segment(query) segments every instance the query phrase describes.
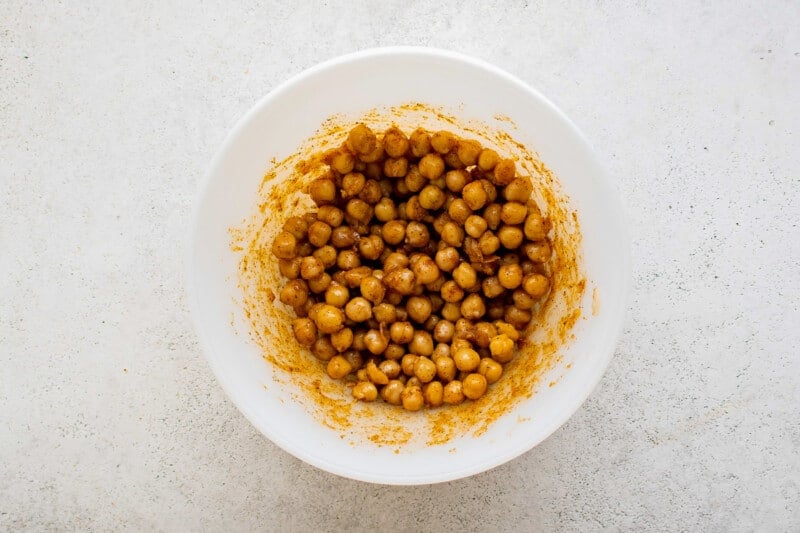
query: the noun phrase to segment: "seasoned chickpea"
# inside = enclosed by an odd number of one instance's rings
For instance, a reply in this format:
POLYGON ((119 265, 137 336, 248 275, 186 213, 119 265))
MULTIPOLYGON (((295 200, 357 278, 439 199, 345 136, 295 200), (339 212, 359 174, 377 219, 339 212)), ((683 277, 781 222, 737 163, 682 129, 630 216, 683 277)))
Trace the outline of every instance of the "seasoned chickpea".
POLYGON ((504 159, 497 163, 494 169, 494 181, 499 185, 507 185, 513 182, 516 176, 516 166, 514 161, 510 159, 504 159))
POLYGON ((357 172, 353 172, 343 176, 342 181, 342 189, 345 196, 350 197, 358 195, 363 190, 366 179, 362 173, 357 172))
POLYGON ((453 247, 459 247, 463 244, 464 236, 464 230, 454 222, 448 222, 443 225, 441 236, 442 241, 453 247))
POLYGON ((428 154, 421 158, 418 164, 419 172, 421 175, 429 180, 434 180, 440 177, 444 173, 445 163, 441 156, 437 154, 428 154))
POLYGON ((472 166, 476 164, 481 150, 481 145, 477 141, 461 139, 457 143, 457 155, 462 164, 466 167, 472 166))
POLYGON ((452 220, 460 224, 464 224, 468 217, 473 214, 472 210, 465 200, 461 198, 457 198, 448 206, 448 214, 452 220))
POLYGON ((523 278, 522 270, 519 264, 507 264, 499 267, 497 277, 500 284, 507 289, 515 289, 521 285, 523 278))
POLYGON ((377 138, 373 131, 364 124, 357 124, 349 133, 347 139, 347 145, 350 150, 358 154, 368 154, 374 151, 377 145, 377 138))
POLYGON ((423 386, 422 392, 425 403, 432 407, 438 407, 442 405, 443 401, 443 392, 444 388, 441 382, 437 381, 433 381, 423 386))
POLYGON ((322 361, 328 361, 338 353, 327 337, 319 337, 313 344, 311 348, 312 354, 318 359, 322 361))
POLYGON ((443 306, 441 310, 441 317, 451 322, 454 322, 461 318, 460 308, 460 304, 457 300, 453 302, 446 302, 443 306))
POLYGON ((506 308, 503 319, 519 330, 524 330, 531 320, 532 316, 531 311, 520 309, 514 306, 511 306, 506 308))
POLYGON ((486 308, 482 297, 477 294, 470 294, 461 302, 461 312, 463 317, 469 320, 478 320, 485 314, 486 308))
POLYGON ((412 265, 412 270, 418 283, 427 284, 434 282, 440 275, 440 270, 434 260, 427 256, 423 256, 422 258, 412 265))
POLYGON ((383 173, 386 177, 395 178, 401 178, 407 175, 409 166, 407 158, 402 157, 396 158, 389 158, 384 161, 383 173))
POLYGON ((407 354, 402 357, 401 363, 401 367, 402 371, 406 376, 410 376, 414 375, 414 369, 419 356, 414 354, 407 354))
POLYGON ((309 293, 307 283, 303 280, 296 279, 290 281, 284 286, 279 295, 280 302, 292 307, 298 307, 304 305, 308 299, 309 293))
POLYGON ((352 345, 354 337, 353 331, 349 328, 344 328, 336 332, 331 334, 330 341, 336 350, 341 353, 349 349, 352 345))
POLYGON ((490 352, 493 359, 501 363, 509 362, 514 357, 514 352, 515 342, 504 333, 502 333, 492 339, 489 346, 490 352))
POLYGON ((493 170, 497 164, 500 160, 497 152, 491 149, 483 149, 480 153, 478 158, 477 165, 482 171, 487 172, 493 170))
MULTIPOLYGON (((396 307, 390 303, 384 302, 373 306, 372 310, 374 319, 381 323, 389 324, 393 323, 397 320, 396 307)), ((363 288, 362 293, 363 295, 363 288)))
POLYGON ((519 227, 513 226, 502 226, 498 231, 497 236, 503 246, 508 249, 516 249, 521 245, 524 238, 523 232, 519 227))
POLYGON ((342 210, 335 206, 329 205, 324 205, 319 207, 317 214, 317 218, 318 220, 327 224, 333 228, 340 227, 344 219, 344 214, 342 210))
POLYGON ((397 380, 391 380, 388 384, 382 388, 380 393, 383 400, 392 405, 401 405, 401 395, 405 388, 404 382, 397 380))
POLYGON ((502 205, 495 203, 491 203, 484 209, 483 213, 483 217, 486 221, 489 229, 493 231, 497 229, 501 223, 502 209, 502 205))
POLYGON ((497 190, 494 184, 490 181, 486 179, 482 179, 478 181, 482 186, 486 194, 487 198, 486 204, 490 205, 496 201, 498 195, 497 190))
POLYGON ((413 339, 414 333, 414 328, 412 323, 403 321, 405 322, 396 322, 391 325, 390 330, 390 336, 393 342, 400 344, 407 344, 413 339))
POLYGON ((445 175, 445 182, 447 189, 455 193, 461 192, 466 184, 470 181, 470 176, 468 172, 464 170, 450 170, 445 175))
POLYGON ((355 399, 367 402, 371 402, 377 399, 378 393, 376 386, 372 383, 367 381, 361 381, 353 387, 352 394, 355 399))
POLYGON ((490 340, 496 336, 498 332, 494 325, 489 322, 481 321, 476 324, 472 333, 473 341, 479 348, 489 348, 490 340))
POLYGON ((319 206, 334 203, 336 199, 336 184, 332 179, 324 178, 316 178, 309 186, 309 193, 313 201, 319 206))
POLYGON ((286 231, 282 231, 274 239, 271 251, 273 255, 279 259, 291 260, 297 255, 297 240, 293 234, 286 231))
POLYGON ((396 245, 400 243, 405 239, 406 229, 406 224, 400 220, 389 220, 383 227, 382 234, 383 240, 392 245, 396 245))
POLYGON ((438 250, 435 256, 435 262, 439 269, 449 272, 456 268, 460 260, 459 254, 456 248, 452 247, 448 247, 438 250))
POLYGON ((415 331, 412 339, 408 347, 409 352, 423 356, 430 356, 433 352, 433 339, 429 332, 425 331, 415 331))
POLYGON ((409 192, 419 192, 429 183, 429 179, 420 172, 420 165, 410 167, 403 181, 409 192))
POLYGON ((465 397, 463 392, 462 381, 454 380, 446 384, 443 389, 443 402, 452 405, 457 405, 462 403, 465 397))
POLYGON ((441 154, 447 154, 456 147, 457 140, 452 133, 445 131, 436 131, 431 137, 431 147, 437 152, 441 154))
POLYGON ((389 377, 375 364, 374 360, 370 360, 366 366, 366 371, 368 379, 373 383, 377 385, 386 385, 389 381, 389 377))
POLYGON ((409 298, 406 304, 406 308, 409 318, 416 322, 421 323, 425 322, 431 315, 431 303, 429 298, 425 296, 414 296, 409 298))
POLYGON ((426 185, 421 191, 419 195, 419 202, 422 207, 428 210, 435 210, 440 208, 444 205, 446 198, 445 193, 438 187, 434 185, 426 185))
POLYGON ((431 359, 435 361, 437 359, 441 357, 450 357, 451 350, 449 344, 441 342, 435 346, 434 351, 431 356, 431 359))
POLYGON ((307 280, 308 286, 310 291, 315 294, 324 293, 322 292, 326 291, 332 280, 331 276, 328 273, 324 272, 316 278, 307 280))
POLYGON ((452 381, 456 377, 457 369, 454 360, 450 357, 439 357, 434 361, 437 371, 437 377, 444 382, 452 381))
POLYGON ((402 345, 395 344, 389 344, 384 352, 383 356, 388 360, 399 360, 404 356, 406 352, 402 345))
POLYGON ((301 264, 301 277, 306 280, 317 279, 324 273, 324 266, 320 260, 312 256, 307 256, 302 259, 301 264))
POLYGON ((482 182, 474 181, 464 186, 462 193, 463 200, 464 200, 469 208, 474 211, 482 208, 488 202, 488 196, 482 182))
POLYGON ((480 216, 476 215, 470 215, 465 222, 465 230, 468 235, 476 239, 480 237, 487 229, 488 226, 486 220, 480 216))
POLYGON ((442 343, 450 342, 452 340, 454 333, 454 327, 453 323, 448 320, 443 320, 438 321, 434 328, 433 336, 436 341, 442 343))
POLYGON ((323 267, 327 269, 336 264, 337 257, 338 255, 335 248, 330 245, 326 245, 314 251, 313 256, 320 260, 323 265, 323 267))
POLYGON ((490 231, 486 231, 478 240, 478 245, 480 252, 485 256, 493 255, 501 246, 501 241, 495 234, 490 231))
POLYGON ((502 294, 506 290, 500 283, 496 276, 491 276, 483 279, 481 286, 482 286, 482 291, 485 296, 490 299, 495 298, 502 294))
POLYGON ((427 383, 433 380, 436 375, 436 364, 427 357, 422 356, 417 359, 413 370, 415 376, 419 379, 421 383, 427 383))
POLYGON ((317 330, 313 320, 306 318, 298 318, 292 321, 292 325, 293 333, 299 344, 305 346, 309 346, 313 344, 317 337, 317 330))
POLYGON ((539 298, 547 293, 549 286, 549 281, 546 276, 539 274, 533 274, 526 276, 523 280, 523 290, 533 298, 539 298))
POLYGON ((488 358, 482 358, 477 371, 486 378, 487 383, 490 384, 497 382, 502 375, 503 371, 503 366, 493 359, 486 357, 488 358))
POLYGON ((361 262, 359 254, 354 250, 343 250, 339 252, 337 259, 337 267, 342 270, 347 270, 354 269, 361 266, 361 262))
POLYGON ((452 302, 450 303, 460 302, 464 296, 464 290, 456 281, 450 280, 444 283, 440 292, 441 298, 446 302, 452 302))
POLYGON ((523 289, 516 289, 512 295, 514 306, 520 309, 525 309, 529 310, 533 308, 537 300, 529 294, 523 289))
MULTIPOLYGON (((477 273, 473 267, 468 263, 462 262, 457 268, 453 270, 453 278, 460 287, 466 290, 470 290, 477 285, 477 273)), ((446 301, 451 301, 453 300, 448 300, 445 298, 446 301)))
POLYGON ((388 345, 388 340, 379 330, 371 329, 364 335, 364 343, 367 350, 376 355, 383 353, 388 345))
POLYGON ((372 317, 372 304, 364 297, 355 297, 348 302, 345 307, 345 313, 348 319, 352 320, 355 322, 362 322, 366 321, 372 317))
POLYGON ((496 320, 493 324, 498 332, 498 333, 507 335, 513 342, 519 340, 520 336, 519 332, 511 325, 501 320, 496 320))
POLYGON ((373 209, 367 202, 359 198, 352 198, 347 203, 345 209, 346 213, 355 220, 364 224, 368 223, 372 217, 373 209))
POLYGON ((385 288, 380 280, 373 276, 367 276, 361 281, 360 290, 362 297, 375 304, 380 304, 384 298, 385 292, 385 288))
POLYGON ((382 191, 378 182, 374 178, 366 181, 363 188, 358 195, 359 198, 371 206, 377 203, 382 197, 382 191))
POLYGON ((291 259, 279 259, 279 270, 282 275, 290 280, 297 279, 300 275, 300 267, 302 259, 299 257, 295 257, 291 259))
POLYGON ((420 410, 424 404, 424 399, 422 393, 421 388, 417 386, 411 386, 407 385, 401 394, 401 401, 403 406, 406 410, 414 412, 420 410))
POLYGON ((344 314, 339 308, 326 304, 322 304, 316 314, 314 320, 318 329, 321 333, 328 334, 338 332, 343 326, 344 318, 344 314))
POLYGON ((348 375, 353 369, 352 365, 341 355, 335 355, 328 361, 327 368, 327 372, 330 377, 336 379, 341 379, 348 375))
POLYGON ((517 177, 507 185, 504 190, 503 195, 506 200, 510 202, 517 202, 524 203, 529 201, 533 188, 529 177, 517 177))
POLYGON ((504 224, 513 225, 517 225, 521 224, 525 221, 528 214, 528 210, 525 204, 517 202, 508 202, 501 207, 501 219, 504 224))
POLYGON ((354 268, 350 269, 344 272, 344 276, 345 284, 350 288, 354 288, 359 287, 362 280, 371 274, 371 270, 370 267, 364 266, 354 268))
POLYGON ((522 248, 523 251, 530 261, 536 263, 543 263, 548 262, 552 254, 550 245, 545 241, 539 241, 535 242, 529 242, 524 244, 522 248))
POLYGON ((405 242, 410 246, 418 248, 423 247, 429 243, 430 239, 429 231, 426 225, 420 222, 413 221, 408 223, 406 230, 406 235, 405 242))
POLYGON ((297 216, 292 216, 287 219, 283 226, 283 230, 292 234, 297 240, 301 240, 306 237, 309 225, 308 222, 301 217, 297 216))
POLYGON ((383 361, 378 365, 378 369, 389 379, 393 379, 397 378, 400 374, 402 369, 399 363, 395 360, 390 360, 388 359, 383 361))
POLYGON ((532 241, 538 241, 546 238, 544 219, 542 217, 538 212, 530 212, 524 222, 524 229, 525 237, 532 241))
POLYGON ((453 358, 457 369, 461 371, 470 372, 474 370, 479 366, 480 360, 479 354, 474 350, 470 348, 461 348, 455 351, 453 358))
POLYGON ((345 226, 340 226, 333 229, 330 241, 333 246, 340 249, 352 247, 355 243, 355 234, 352 228, 345 226))
POLYGON ((386 153, 391 157, 401 157, 408 151, 409 145, 408 137, 396 126, 392 126, 385 131, 383 140, 386 153))
POLYGON ((374 215, 377 220, 381 222, 387 222, 397 218, 397 210, 395 204, 390 198, 384 197, 374 206, 374 215))
POLYGON ((430 135, 425 131, 419 128, 411 133, 409 141, 411 151, 414 157, 421 158, 431 152, 431 142, 430 135))
POLYGON ((482 375, 478 373, 472 373, 465 377, 462 383, 463 395, 472 400, 477 400, 485 394, 487 387, 487 379, 482 375))
POLYGON ((355 165, 355 159, 353 155, 346 151, 337 151, 330 160, 330 165, 337 173, 344 175, 352 172, 355 165))
POLYGON ((406 268, 398 268, 400 269, 395 269, 385 274, 383 282, 388 288, 402 295, 408 295, 413 292, 415 284, 415 277, 412 271, 406 268))
POLYGON ((360 240, 358 246, 359 251, 362 257, 371 260, 375 260, 379 258, 383 252, 385 246, 382 237, 375 235, 371 235, 360 240))

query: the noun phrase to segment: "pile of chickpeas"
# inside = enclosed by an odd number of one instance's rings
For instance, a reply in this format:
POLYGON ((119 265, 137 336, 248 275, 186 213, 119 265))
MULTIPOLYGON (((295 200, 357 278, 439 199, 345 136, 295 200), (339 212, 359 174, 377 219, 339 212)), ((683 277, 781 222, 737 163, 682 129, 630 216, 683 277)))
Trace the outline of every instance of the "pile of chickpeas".
POLYGON ((325 364, 328 376, 348 382, 356 399, 369 402, 379 399, 412 411, 478 399, 503 375, 504 365, 514 358, 522 335, 551 288, 547 265, 550 258, 549 226, 531 197, 533 187, 529 177, 517 175, 515 162, 472 140, 459 138, 446 131, 415 130, 408 136, 395 126, 378 135, 362 123, 351 129, 344 145, 323 155, 329 170, 310 184, 308 191, 318 210, 289 218, 271 246, 282 274, 288 281, 278 295, 281 302, 294 309, 292 328, 295 338, 325 364))

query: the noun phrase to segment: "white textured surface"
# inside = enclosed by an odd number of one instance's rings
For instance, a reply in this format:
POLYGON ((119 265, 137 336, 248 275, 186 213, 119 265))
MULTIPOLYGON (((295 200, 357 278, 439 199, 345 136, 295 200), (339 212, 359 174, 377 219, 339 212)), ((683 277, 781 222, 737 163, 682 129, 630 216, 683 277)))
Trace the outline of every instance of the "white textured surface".
POLYGON ((501 9, 437 2, 380 2, 345 13, 330 4, 274 5, 163 2, 72 4, 7 1, 0 3, 0 369, 0 529, 287 529, 368 529, 388 524, 395 530, 597 529, 794 530, 800 529, 800 204, 800 4, 792 2, 632 5, 625 3, 512 4, 501 9), (204 168, 232 125, 258 98, 287 77, 326 58, 363 48, 391 44, 421 44, 455 49, 496 63, 545 92, 575 120, 606 160, 628 209, 633 240, 634 288, 629 317, 616 357, 592 398, 564 427, 530 453, 493 471, 461 481, 419 488, 379 487, 341 479, 305 465, 264 440, 225 398, 199 351, 183 298, 182 269, 189 214, 204 168))

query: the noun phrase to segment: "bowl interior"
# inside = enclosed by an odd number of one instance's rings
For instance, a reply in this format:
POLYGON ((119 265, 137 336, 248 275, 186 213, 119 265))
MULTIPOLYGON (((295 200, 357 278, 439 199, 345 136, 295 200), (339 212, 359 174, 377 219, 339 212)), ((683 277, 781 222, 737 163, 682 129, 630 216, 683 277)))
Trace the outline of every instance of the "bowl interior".
POLYGON ((540 95, 512 77, 486 64, 447 52, 409 48, 394 48, 363 52, 325 63, 294 78, 265 97, 238 123, 211 165, 205 190, 197 209, 189 263, 188 289, 196 326, 211 366, 228 395, 255 426, 279 446, 307 462, 334 473, 366 481, 400 484, 432 483, 465 476, 499 465, 536 445, 554 431, 580 406, 602 375, 612 353, 624 313, 629 273, 629 250, 620 204, 589 146, 571 122, 540 95), (236 226, 253 211, 262 178, 273 162, 287 157, 320 128, 320 124, 334 114, 357 115, 368 110, 417 101, 447 109, 458 116, 508 128, 505 116, 514 122, 513 136, 538 154, 559 179, 578 216, 583 237, 581 252, 587 287, 582 304, 582 319, 574 326, 575 339, 562 349, 562 361, 541 383, 555 381, 515 407, 479 437, 461 436, 444 445, 399 448, 340 438, 340 432, 324 426, 301 404, 292 400, 291 384, 275 382, 272 368, 249 337, 239 300, 240 290, 237 286, 237 257, 231 250, 229 228, 236 226))

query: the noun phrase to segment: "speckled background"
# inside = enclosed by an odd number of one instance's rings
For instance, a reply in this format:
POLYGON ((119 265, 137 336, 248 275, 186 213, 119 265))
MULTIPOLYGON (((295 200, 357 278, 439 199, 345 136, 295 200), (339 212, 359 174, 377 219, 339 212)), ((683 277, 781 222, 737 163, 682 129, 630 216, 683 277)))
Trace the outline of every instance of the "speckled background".
POLYGON ((800 197, 800 4, 795 1, 741 2, 511 2, 499 8, 476 2, 366 2, 347 11, 330 3, 163 2, 30 2, 4 0, 0 10, 0 529, 267 530, 598 530, 800 530, 800 197), (345 480, 309 467, 265 440, 226 399, 206 364, 190 324, 181 275, 190 213, 205 168, 234 121, 276 84, 321 60, 363 48, 391 44, 430 45, 458 50, 495 63, 539 88, 577 122, 605 160, 628 211, 633 241, 634 284, 629 314, 616 356, 597 390, 569 422, 533 451, 493 471, 456 482, 417 488, 381 487, 345 480))

